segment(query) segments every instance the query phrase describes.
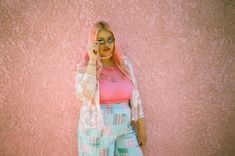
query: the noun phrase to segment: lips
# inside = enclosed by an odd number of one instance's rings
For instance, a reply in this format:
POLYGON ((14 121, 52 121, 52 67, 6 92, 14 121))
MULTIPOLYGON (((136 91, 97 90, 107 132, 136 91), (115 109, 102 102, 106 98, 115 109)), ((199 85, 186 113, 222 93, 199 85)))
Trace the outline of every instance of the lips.
POLYGON ((102 50, 106 51, 110 50, 110 48, 105 48, 102 50))

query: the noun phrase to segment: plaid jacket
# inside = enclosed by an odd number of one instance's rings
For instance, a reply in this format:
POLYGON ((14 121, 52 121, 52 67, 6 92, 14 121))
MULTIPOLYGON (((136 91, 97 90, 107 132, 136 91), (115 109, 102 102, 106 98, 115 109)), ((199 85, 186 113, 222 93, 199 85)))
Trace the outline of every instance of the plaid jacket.
MULTIPOLYGON (((77 98, 80 99, 83 103, 80 109, 79 127, 83 129, 96 128, 101 129, 104 125, 102 115, 102 113, 100 109, 99 90, 99 84, 96 77, 97 76, 93 76, 86 73, 86 69, 85 67, 81 65, 85 62, 83 61, 82 63, 77 66, 77 69, 75 77, 75 93, 77 98)), ((143 118, 144 114, 140 95, 137 84, 136 78, 134 73, 133 68, 128 57, 127 56, 123 56, 124 63, 130 73, 132 82, 134 87, 133 88, 132 96, 129 105, 130 103, 131 109, 131 114, 132 120, 136 122, 138 118, 143 118)))

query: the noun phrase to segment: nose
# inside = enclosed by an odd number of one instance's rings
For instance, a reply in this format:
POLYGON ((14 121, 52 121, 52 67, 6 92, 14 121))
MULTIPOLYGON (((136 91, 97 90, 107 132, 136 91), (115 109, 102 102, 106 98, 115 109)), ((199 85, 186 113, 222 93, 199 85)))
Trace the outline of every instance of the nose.
POLYGON ((105 45, 105 47, 109 47, 109 44, 106 40, 105 45))

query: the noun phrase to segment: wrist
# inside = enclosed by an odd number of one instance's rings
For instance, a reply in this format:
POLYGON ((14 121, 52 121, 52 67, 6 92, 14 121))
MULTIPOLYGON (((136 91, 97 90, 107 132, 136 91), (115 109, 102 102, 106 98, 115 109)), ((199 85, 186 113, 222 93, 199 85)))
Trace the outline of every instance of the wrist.
POLYGON ((96 63, 90 62, 88 62, 88 65, 95 66, 96 66, 96 63))
POLYGON ((88 61, 88 64, 86 65, 96 67, 96 62, 92 61, 88 61))
POLYGON ((95 64, 96 64, 96 59, 89 59, 88 63, 95 64))

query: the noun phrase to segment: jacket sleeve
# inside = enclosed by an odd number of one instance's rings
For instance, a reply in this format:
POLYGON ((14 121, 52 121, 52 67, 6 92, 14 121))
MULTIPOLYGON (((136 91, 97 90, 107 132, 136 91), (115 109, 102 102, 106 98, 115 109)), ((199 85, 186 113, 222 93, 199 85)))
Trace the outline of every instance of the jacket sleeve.
POLYGON ((93 98, 96 90, 97 85, 95 84, 97 83, 96 76, 90 75, 86 73, 86 69, 83 64, 85 63, 83 62, 79 64, 78 63, 75 77, 75 93, 77 98, 84 102, 87 102, 93 98))
POLYGON ((144 113, 143 109, 142 102, 138 86, 136 78, 134 71, 134 70, 130 61, 127 56, 126 58, 125 56, 126 61, 127 59, 127 63, 131 76, 132 80, 134 84, 134 88, 133 93, 134 98, 133 98, 137 104, 138 116, 138 118, 142 118, 144 117, 144 113))

